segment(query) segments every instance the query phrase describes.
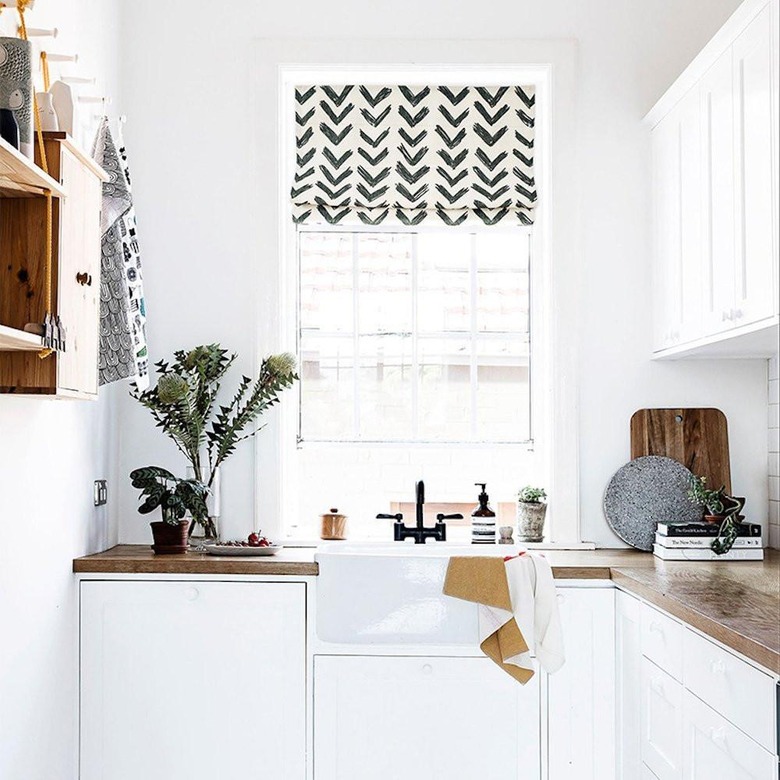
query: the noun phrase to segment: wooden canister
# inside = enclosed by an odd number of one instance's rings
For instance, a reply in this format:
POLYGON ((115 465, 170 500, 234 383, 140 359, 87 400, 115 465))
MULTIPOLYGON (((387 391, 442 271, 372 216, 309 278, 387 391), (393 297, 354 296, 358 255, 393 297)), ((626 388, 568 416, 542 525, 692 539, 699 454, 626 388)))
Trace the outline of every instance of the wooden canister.
POLYGON ((321 515, 321 538, 324 540, 342 540, 346 539, 346 531, 347 519, 346 515, 339 514, 337 508, 331 508, 329 512, 321 515))

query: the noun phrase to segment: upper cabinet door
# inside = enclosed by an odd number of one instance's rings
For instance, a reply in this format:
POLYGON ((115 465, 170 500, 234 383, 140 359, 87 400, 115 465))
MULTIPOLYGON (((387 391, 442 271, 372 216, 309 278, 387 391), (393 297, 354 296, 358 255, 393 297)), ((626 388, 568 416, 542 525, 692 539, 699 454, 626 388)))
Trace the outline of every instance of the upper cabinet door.
POLYGON ((758 321, 776 314, 777 296, 777 283, 774 277, 777 248, 774 244, 774 232, 777 216, 773 211, 773 177, 777 171, 777 159, 773 159, 772 138, 772 71, 770 9, 767 5, 735 42, 733 48, 733 74, 735 125, 736 221, 735 305, 734 322, 739 325, 758 321))
POLYGON ((733 73, 732 50, 728 49, 711 67, 700 82, 703 190, 704 210, 703 274, 704 286, 703 314, 705 333, 712 334, 720 332, 733 326, 735 303, 734 287, 735 263, 735 232, 733 94, 733 73))

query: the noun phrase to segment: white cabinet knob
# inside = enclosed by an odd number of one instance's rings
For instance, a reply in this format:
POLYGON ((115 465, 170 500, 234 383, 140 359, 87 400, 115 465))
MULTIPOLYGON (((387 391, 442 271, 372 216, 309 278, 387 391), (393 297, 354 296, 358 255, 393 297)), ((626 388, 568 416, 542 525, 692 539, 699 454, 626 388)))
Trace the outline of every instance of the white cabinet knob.
POLYGON ((735 319, 739 319, 743 317, 743 311, 740 309, 738 309, 734 311, 733 315, 735 319))
POLYGON ((429 676, 433 673, 433 665, 427 663, 423 665, 421 670, 424 675, 429 676))
POLYGON ((185 598, 189 601, 193 601, 197 600, 199 596, 199 589, 193 586, 189 586, 185 591, 185 598))
POLYGON ((725 674, 726 668, 724 661, 720 660, 712 660, 710 663, 710 669, 712 674, 719 674, 717 675, 725 674))
POLYGON ((722 726, 717 728, 711 726, 710 730, 709 735, 712 742, 717 745, 724 748, 726 747, 726 739, 725 730, 722 726))
POLYGON ((649 628, 651 633, 657 633, 663 637, 664 633, 663 628, 661 624, 655 621, 651 621, 649 628))

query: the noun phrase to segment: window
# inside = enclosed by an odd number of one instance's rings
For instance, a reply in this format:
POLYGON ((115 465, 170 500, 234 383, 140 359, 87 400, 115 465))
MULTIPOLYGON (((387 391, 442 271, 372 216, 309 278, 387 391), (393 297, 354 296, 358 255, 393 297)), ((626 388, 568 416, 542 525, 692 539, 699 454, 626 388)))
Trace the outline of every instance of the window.
POLYGON ((385 230, 333 231, 298 229, 299 282, 298 340, 301 367, 299 442, 519 443, 531 440, 529 306, 530 233, 525 230, 466 232, 451 229, 420 232, 389 232, 385 230))

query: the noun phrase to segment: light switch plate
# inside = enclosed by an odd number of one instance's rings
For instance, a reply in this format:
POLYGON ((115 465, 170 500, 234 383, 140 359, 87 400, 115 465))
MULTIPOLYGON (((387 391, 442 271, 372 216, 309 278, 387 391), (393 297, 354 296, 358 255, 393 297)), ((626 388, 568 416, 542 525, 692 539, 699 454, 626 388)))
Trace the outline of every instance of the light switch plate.
POLYGON ((104 506, 107 502, 107 480, 96 480, 94 483, 94 506, 104 506))

